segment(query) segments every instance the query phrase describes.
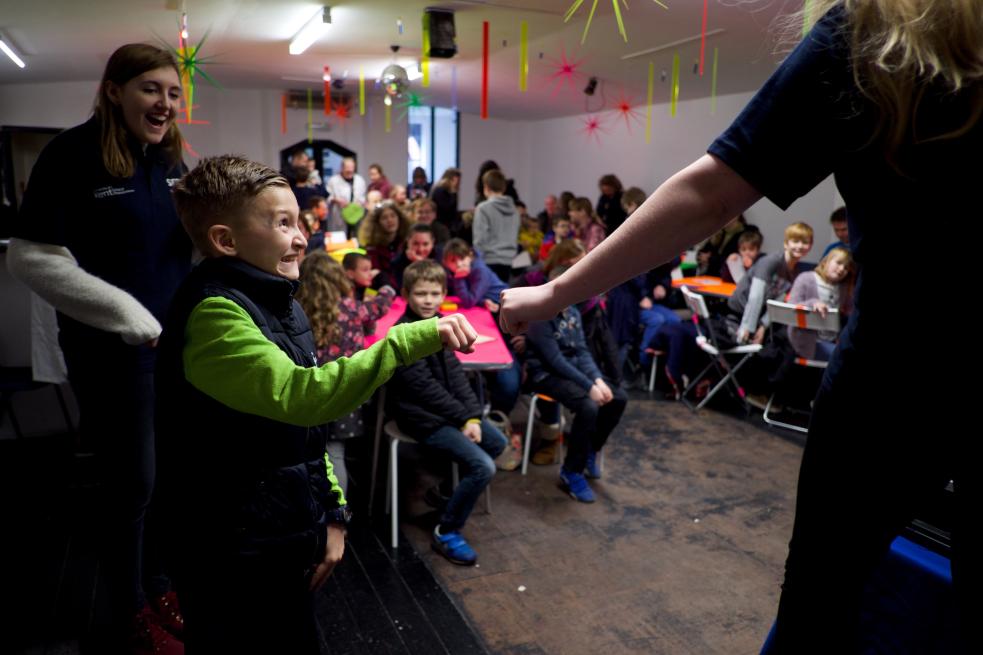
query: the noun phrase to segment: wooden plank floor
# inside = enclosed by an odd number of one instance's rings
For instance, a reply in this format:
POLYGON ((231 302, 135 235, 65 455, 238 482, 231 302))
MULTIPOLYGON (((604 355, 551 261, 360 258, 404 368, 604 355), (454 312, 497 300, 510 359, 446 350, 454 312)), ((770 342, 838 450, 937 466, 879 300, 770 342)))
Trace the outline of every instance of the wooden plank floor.
MULTIPOLYGON (((480 501, 464 532, 479 553, 478 568, 455 567, 430 550, 428 526, 404 523, 404 534, 463 608, 492 652, 504 654, 658 653, 700 655, 757 653, 774 617, 793 513, 795 484, 802 446, 748 422, 709 410, 694 414, 680 404, 653 400, 635 392, 621 425, 609 441, 603 481, 592 483, 599 501, 592 505, 577 504, 555 487, 557 466, 532 467, 525 478, 517 472, 498 472, 493 482, 493 514, 487 515, 480 501)), ((411 497, 408 514, 424 512, 423 506, 411 497)))

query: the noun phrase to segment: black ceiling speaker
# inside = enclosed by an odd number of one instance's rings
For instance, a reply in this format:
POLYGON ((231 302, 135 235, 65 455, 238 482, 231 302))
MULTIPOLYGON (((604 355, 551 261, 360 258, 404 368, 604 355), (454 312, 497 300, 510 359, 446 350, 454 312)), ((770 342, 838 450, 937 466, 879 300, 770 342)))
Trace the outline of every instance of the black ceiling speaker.
POLYGON ((454 13, 446 10, 426 9, 426 15, 429 22, 430 44, 429 56, 435 58, 452 58, 457 52, 454 13))

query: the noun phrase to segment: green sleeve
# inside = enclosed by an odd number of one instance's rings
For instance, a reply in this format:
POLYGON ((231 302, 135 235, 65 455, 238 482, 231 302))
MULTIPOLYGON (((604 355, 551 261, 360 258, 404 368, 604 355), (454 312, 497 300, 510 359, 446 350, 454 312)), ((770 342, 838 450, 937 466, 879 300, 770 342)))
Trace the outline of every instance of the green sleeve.
POLYGON ((330 460, 328 453, 324 452, 324 460, 327 480, 330 488, 330 492, 334 498, 335 506, 340 507, 346 505, 347 501, 344 492, 341 488, 333 469, 333 465, 330 460))
POLYGON ((296 364, 277 346, 266 338, 244 309, 229 299, 211 296, 198 304, 192 312, 186 326, 183 359, 185 378, 197 389, 234 410, 304 427, 319 425, 348 415, 369 398, 374 391, 391 377, 395 369, 440 350, 442 346, 437 328, 436 318, 393 326, 382 340, 349 358, 341 358, 317 367, 306 368, 296 364))

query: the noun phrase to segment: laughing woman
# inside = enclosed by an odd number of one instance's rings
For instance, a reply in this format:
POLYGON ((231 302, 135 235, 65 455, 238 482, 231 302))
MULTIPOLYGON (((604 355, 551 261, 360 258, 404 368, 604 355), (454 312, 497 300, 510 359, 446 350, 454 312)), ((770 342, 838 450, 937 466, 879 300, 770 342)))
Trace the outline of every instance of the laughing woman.
POLYGON ((176 289, 190 268, 191 246, 176 213, 169 188, 183 173, 181 134, 174 122, 182 94, 179 69, 170 53, 150 45, 134 44, 122 46, 110 56, 97 94, 94 115, 83 124, 60 133, 45 147, 32 171, 8 255, 9 271, 57 309, 61 345, 78 405, 84 437, 97 453, 101 478, 102 560, 106 566, 118 651, 183 653, 178 637, 184 627, 156 562, 144 557, 144 518, 154 484, 155 467, 153 426, 155 345, 161 330, 160 323, 176 289), (66 165, 78 174, 65 178, 66 165))

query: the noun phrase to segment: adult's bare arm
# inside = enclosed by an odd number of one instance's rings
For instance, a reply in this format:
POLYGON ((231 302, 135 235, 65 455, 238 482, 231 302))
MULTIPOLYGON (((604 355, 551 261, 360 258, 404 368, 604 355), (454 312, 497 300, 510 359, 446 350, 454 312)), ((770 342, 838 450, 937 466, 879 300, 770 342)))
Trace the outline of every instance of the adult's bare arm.
POLYGON ((504 331, 513 334, 522 333, 529 321, 548 320, 564 308, 606 291, 630 278, 665 262, 715 232, 760 199, 761 194, 725 163, 712 155, 705 155, 662 184, 621 226, 583 259, 557 279, 543 286, 510 289, 503 292, 500 318, 504 331))

